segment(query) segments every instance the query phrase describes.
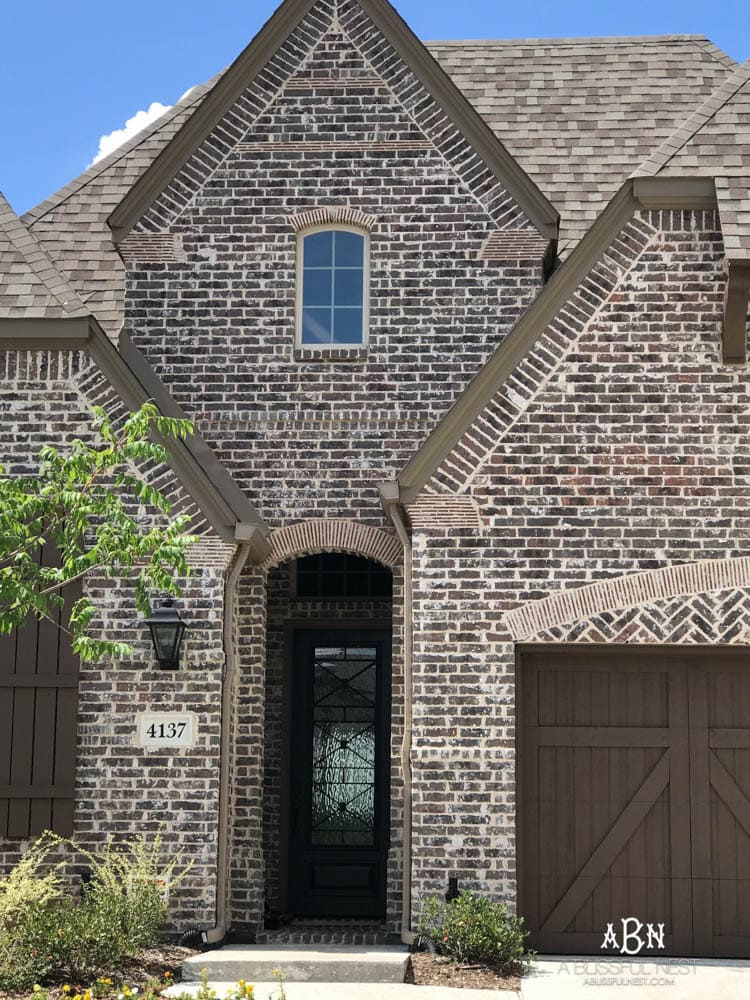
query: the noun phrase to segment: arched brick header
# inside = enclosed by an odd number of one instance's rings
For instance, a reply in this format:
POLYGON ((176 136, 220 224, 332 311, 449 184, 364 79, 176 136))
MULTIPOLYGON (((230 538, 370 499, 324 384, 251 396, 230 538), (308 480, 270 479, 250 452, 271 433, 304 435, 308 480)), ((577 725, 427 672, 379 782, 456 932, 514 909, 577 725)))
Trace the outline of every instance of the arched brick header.
POLYGON ((400 565, 402 558, 402 545, 395 535, 378 528, 351 521, 331 519, 320 519, 301 522, 276 530, 268 537, 272 552, 264 564, 266 569, 293 557, 327 551, 344 551, 371 559, 390 568, 400 565))
POLYGON ((509 632, 515 640, 529 639, 562 624, 584 621, 597 615, 618 609, 625 609, 675 597, 686 597, 718 591, 750 587, 750 556, 731 559, 695 562, 603 580, 583 587, 559 591, 543 599, 525 604, 506 613, 504 619, 509 632))
POLYGON ((289 221, 295 231, 299 232, 309 227, 338 223, 358 227, 369 232, 374 228, 378 221, 376 217, 365 213, 360 210, 346 206, 341 207, 317 207, 302 213, 289 216, 289 221))

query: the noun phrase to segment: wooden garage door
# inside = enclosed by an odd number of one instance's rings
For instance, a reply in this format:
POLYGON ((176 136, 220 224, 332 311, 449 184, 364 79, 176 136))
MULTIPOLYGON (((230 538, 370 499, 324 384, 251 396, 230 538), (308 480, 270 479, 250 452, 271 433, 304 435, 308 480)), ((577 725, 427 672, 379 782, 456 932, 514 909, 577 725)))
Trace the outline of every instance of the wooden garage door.
POLYGON ((644 923, 665 924, 665 950, 660 954, 750 957, 750 650, 739 647, 569 646, 522 646, 518 662, 519 734, 518 800, 519 908, 531 933, 531 946, 549 953, 606 954, 602 946, 607 925, 632 916, 644 923))

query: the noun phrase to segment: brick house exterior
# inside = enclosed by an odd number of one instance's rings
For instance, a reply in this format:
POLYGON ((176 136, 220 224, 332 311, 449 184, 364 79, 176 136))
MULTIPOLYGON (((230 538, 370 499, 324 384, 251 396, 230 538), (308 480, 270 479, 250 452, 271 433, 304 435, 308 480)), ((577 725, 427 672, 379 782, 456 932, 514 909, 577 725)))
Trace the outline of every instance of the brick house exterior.
MULTIPOLYGON (((169 904, 172 924, 260 940, 291 920, 288 936, 409 937, 426 897, 446 892, 449 877, 529 913, 534 938, 551 950, 591 949, 603 914, 665 920, 673 954, 748 954, 750 936, 741 919, 745 879, 724 869, 728 837, 737 856, 750 859, 750 831, 737 800, 750 794, 745 728, 746 678, 721 655, 750 635, 746 350, 750 149, 750 71, 697 39, 590 40, 590 72, 623 75, 626 93, 655 93, 648 112, 634 105, 621 134, 599 113, 586 174, 569 143, 556 161, 550 136, 573 127, 563 113, 542 123, 501 113, 508 96, 491 87, 520 51, 489 42, 473 79, 478 43, 421 45, 385 0, 287 0, 253 42, 218 79, 192 93, 149 131, 20 220, 2 204, 0 355, 2 460, 11 474, 29 468, 39 447, 84 433, 88 405, 125 409, 147 398, 193 419, 197 436, 150 475, 191 518, 199 540, 181 604, 189 629, 179 672, 158 672, 129 591, 96 579, 84 583, 106 611, 101 627, 134 645, 132 660, 79 666, 75 789, 33 792, 39 776, 16 770, 13 740, 0 755, 0 859, 6 868, 69 796, 71 830, 85 844, 166 824, 167 842, 195 863, 169 904), (294 728, 316 718, 317 694, 303 695, 296 656, 311 648, 316 672, 331 670, 329 647, 368 650, 378 634, 388 648, 388 681, 373 780, 383 828, 370 855, 354 827, 315 853, 297 831, 304 751, 294 728), (716 891, 712 928, 699 921, 701 870, 677 879, 677 848, 668 849, 677 784, 625 838, 628 857, 601 858, 657 757, 677 722, 666 650, 700 644, 718 659, 717 677, 732 676, 733 700, 704 664, 717 720, 687 726, 716 733, 713 774, 714 815, 705 832, 716 885, 730 885, 733 903, 716 891), (363 234, 369 258, 367 335, 355 344, 312 345, 295 335, 301 291, 298 251, 307 234, 328 230, 363 234), (520 766, 541 746, 539 723, 523 660, 547 648, 580 656, 580 666, 556 678, 555 763, 540 751, 538 777, 555 787, 534 798, 520 766), (307 556, 345 553, 392 571, 391 594, 301 593, 307 556), (607 752, 617 808, 582 828, 565 813, 596 748, 607 752), (198 734, 189 748, 143 748, 135 739, 139 712, 194 712, 198 734), (633 646, 649 664, 610 670, 606 712, 591 692, 607 663, 606 646, 633 646), (688 931, 679 924, 677 895, 647 888, 688 878, 696 915, 688 931), (665 852, 659 873, 638 865, 657 842, 665 852), (582 877, 593 884, 567 919, 568 897, 582 877), (563 847, 552 862, 539 845, 543 828, 563 847), (640 703, 662 704, 665 720, 643 721, 640 703)), ((559 101, 564 72, 542 92, 559 101)), ((697 831, 700 794, 686 796, 697 831)), ((555 43, 538 43, 542 64, 555 43)))

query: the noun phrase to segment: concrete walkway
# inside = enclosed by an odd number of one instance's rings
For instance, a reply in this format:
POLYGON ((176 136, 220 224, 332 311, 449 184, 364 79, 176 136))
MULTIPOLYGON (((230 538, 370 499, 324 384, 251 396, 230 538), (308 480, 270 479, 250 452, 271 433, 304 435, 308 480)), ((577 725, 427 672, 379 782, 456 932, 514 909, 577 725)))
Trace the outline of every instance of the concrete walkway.
MULTIPOLYGON (((501 1000, 750 1000, 750 961, 725 960, 681 959, 547 958, 534 961, 532 973, 522 979, 521 992, 426 987, 390 982, 286 982, 287 1000, 489 1000, 493 996, 501 1000)), ((278 982, 263 982, 255 979, 254 1000, 279 1000, 278 982)), ((164 992, 171 997, 197 993, 201 983, 183 981, 164 992)), ((220 1000, 236 986, 236 981, 214 981, 210 983, 220 1000)))
POLYGON ((622 959, 589 957, 577 959, 540 958, 535 961, 532 973, 522 980, 521 1000, 742 1000, 750 1000, 750 961, 693 959, 622 959))
MULTIPOLYGON (((459 989, 440 987, 429 987, 390 983, 334 983, 286 982, 285 989, 288 1000, 491 1000, 492 996, 507 1000, 518 1000, 519 994, 512 991, 499 993, 485 990, 459 989)), ((254 983, 253 1000, 279 1000, 278 983, 254 983)), ((195 994, 200 984, 192 983, 180 983, 166 990, 167 996, 176 997, 183 993, 195 994)), ((210 983, 211 987, 216 990, 217 1000, 221 1000, 229 990, 235 987, 236 983, 210 983)), ((554 994, 546 994, 545 1000, 555 1000, 554 994)))

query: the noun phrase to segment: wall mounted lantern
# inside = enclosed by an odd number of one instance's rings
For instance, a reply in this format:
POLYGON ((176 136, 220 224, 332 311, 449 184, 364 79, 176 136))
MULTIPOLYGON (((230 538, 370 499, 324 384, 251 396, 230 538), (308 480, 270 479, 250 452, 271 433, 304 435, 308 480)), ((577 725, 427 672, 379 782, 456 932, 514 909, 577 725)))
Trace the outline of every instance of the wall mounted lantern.
POLYGON ((153 644, 160 669, 167 670, 177 670, 179 666, 179 656, 181 643, 186 627, 175 606, 175 602, 171 597, 163 601, 161 607, 154 608, 151 617, 145 620, 149 627, 153 644))

